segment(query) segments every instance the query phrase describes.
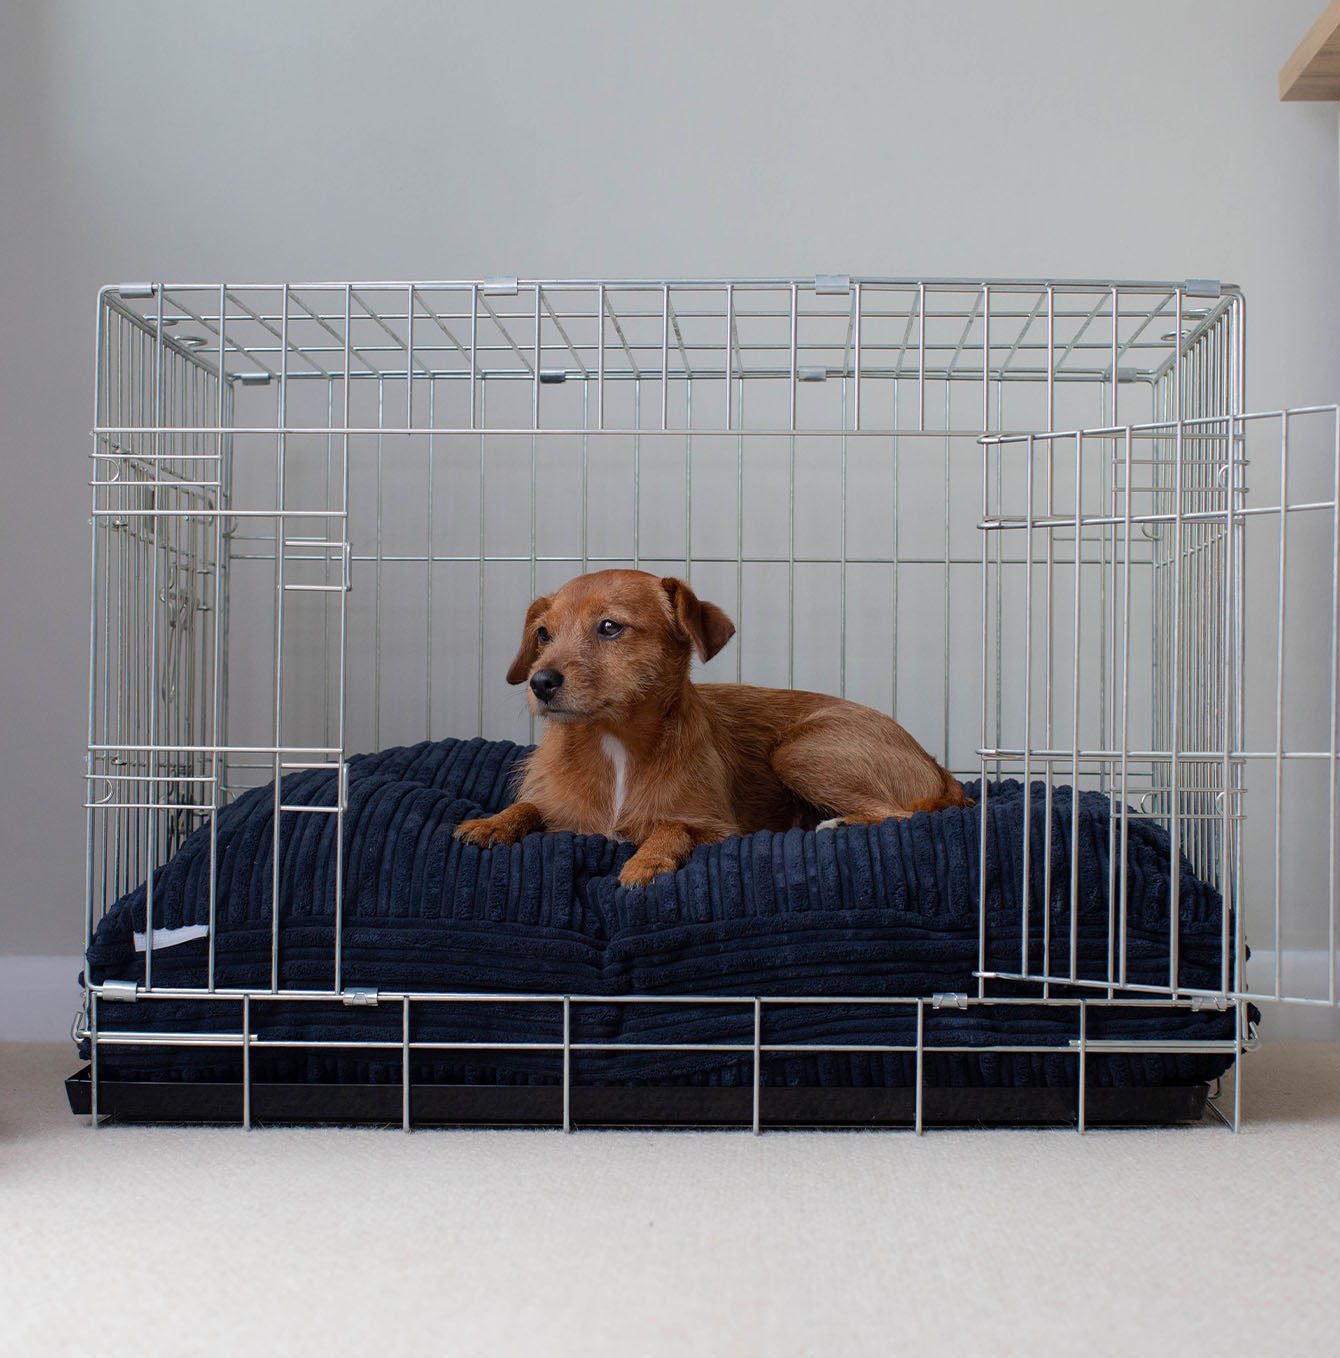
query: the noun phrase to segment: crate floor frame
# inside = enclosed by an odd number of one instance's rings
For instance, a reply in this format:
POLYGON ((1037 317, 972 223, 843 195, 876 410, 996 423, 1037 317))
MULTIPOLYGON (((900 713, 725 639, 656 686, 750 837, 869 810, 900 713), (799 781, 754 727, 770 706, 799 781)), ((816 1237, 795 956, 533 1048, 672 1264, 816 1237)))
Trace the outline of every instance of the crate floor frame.
MULTIPOLYGON (((324 991, 215 992, 214 999, 238 1004, 239 1030, 192 1033, 118 1029, 99 1033, 99 995, 90 997, 90 1064, 66 1083, 72 1111, 87 1113, 94 1128, 104 1120, 238 1122, 249 1130, 257 1121, 394 1123, 407 1132, 417 1125, 558 1126, 564 1131, 593 1126, 742 1128, 757 1135, 771 1127, 903 1127, 919 1135, 932 1126, 1070 1125, 1082 1134, 1091 1125, 1161 1125, 1200 1120, 1206 1112, 1235 1130, 1241 1118, 1241 1058, 1257 1045, 1252 1010, 1215 999, 1212 1008, 1233 1013, 1233 1032, 1227 1037, 1195 1039, 1092 1038, 1090 1013, 1164 1007, 1146 997, 975 997, 948 991, 930 997, 669 995, 593 996, 499 993, 386 994, 361 988, 344 999, 360 1009, 385 1007, 399 1016, 400 1041, 269 1037, 258 1015, 269 1003, 329 1001, 324 991), (628 1007, 646 1004, 745 1010, 751 1018, 752 1039, 694 1044, 574 1040, 573 1011, 585 1005, 628 1007), (753 1080, 728 1087, 583 1083, 575 1068, 584 1056, 628 1052, 718 1052, 748 1059, 753 1080), (415 1005, 518 1004, 561 1011, 562 1041, 418 1040, 411 1036, 415 1005), (765 1013, 770 1008, 844 1009, 855 1005, 914 1012, 915 1041, 890 1043, 765 1042, 765 1013), (1211 1054, 1233 1057, 1231 1117, 1208 1094, 1209 1084, 1099 1086, 1091 1082, 1088 1062, 1093 1054, 1211 1054), (765 1057, 847 1053, 902 1053, 915 1058, 915 1081, 906 1087, 772 1086, 761 1079, 765 1057), (1075 1084, 1016 1086, 937 1086, 926 1081, 925 1056, 984 1052, 1072 1057, 1076 1063, 1075 1084), (221 1081, 109 1079, 99 1072, 99 1046, 234 1049, 240 1054, 242 1079, 221 1081), (557 1063, 557 1082, 524 1087, 414 1080, 415 1054, 454 1054, 479 1059, 518 1050, 547 1053, 557 1063), (1072 1037, 1016 1043, 954 1042, 927 1035, 941 1013, 1041 1008, 1072 1015, 1072 1037), (399 1081, 316 1080, 304 1085, 275 1080, 255 1069, 256 1054, 286 1053, 399 1056, 399 1081)), ((116 1001, 150 1007, 153 999, 190 998, 189 990, 145 995, 123 986, 116 1001)), ((1197 1012, 1204 1000, 1167 1000, 1168 1012, 1197 1012)))
MULTIPOLYGON (((615 1087, 576 1085, 569 1091, 565 1120, 564 1091, 557 1086, 515 1087, 414 1083, 408 1087, 340 1082, 253 1082, 247 1091, 240 1082, 103 1080, 98 1087, 98 1117, 105 1125, 164 1124, 253 1126, 368 1125, 411 1130, 428 1128, 722 1130, 925 1130, 984 1127, 1072 1127, 1077 1129, 1164 1126, 1199 1123, 1211 1116, 1223 1121, 1208 1084, 1088 1090, 1082 1123, 1077 1088, 929 1088, 922 1093, 919 1128, 917 1092, 910 1089, 765 1088, 755 1126, 752 1090, 744 1088, 615 1087)), ((92 1116, 91 1070, 87 1064, 65 1081, 71 1113, 92 1116)))

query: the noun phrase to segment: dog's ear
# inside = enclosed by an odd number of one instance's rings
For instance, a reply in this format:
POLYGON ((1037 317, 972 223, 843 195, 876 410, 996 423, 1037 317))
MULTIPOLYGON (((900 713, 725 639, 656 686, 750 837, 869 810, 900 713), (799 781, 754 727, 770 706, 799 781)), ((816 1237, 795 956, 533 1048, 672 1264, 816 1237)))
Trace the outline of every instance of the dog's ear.
POLYGON ((724 611, 710 602, 700 601, 685 581, 668 576, 660 581, 668 597, 672 612, 678 625, 691 643, 701 661, 706 662, 718 653, 734 635, 735 627, 724 611))
POLYGON ((551 601, 548 596, 541 596, 532 602, 526 613, 522 642, 519 651, 509 667, 506 677, 509 684, 516 685, 524 683, 528 677, 530 669, 538 655, 540 646, 537 633, 537 619, 549 606, 551 601))

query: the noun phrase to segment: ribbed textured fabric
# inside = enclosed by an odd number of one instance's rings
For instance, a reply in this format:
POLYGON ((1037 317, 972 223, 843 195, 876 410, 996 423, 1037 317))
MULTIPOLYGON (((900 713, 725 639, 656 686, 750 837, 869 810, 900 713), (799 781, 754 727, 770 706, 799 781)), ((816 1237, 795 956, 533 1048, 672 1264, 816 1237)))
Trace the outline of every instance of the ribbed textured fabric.
MULTIPOLYGON (((508 805, 523 746, 479 740, 427 742, 349 761, 340 982, 396 990, 652 996, 916 996, 977 989, 981 816, 988 819, 986 968, 1016 970, 1021 962, 1023 825, 1030 835, 1029 957, 1032 970, 1043 967, 1044 899, 1049 910, 1052 971, 1070 972, 1070 848, 1075 843, 1079 869, 1073 937, 1080 977, 1103 977, 1120 938, 1119 899, 1109 912, 1111 804, 1099 793, 1052 792, 1048 891, 1048 815, 1042 784, 991 783, 980 806, 822 832, 757 833, 697 849, 681 870, 635 892, 618 887, 617 872, 635 848, 597 836, 534 834, 517 846, 481 850, 452 839, 458 821, 508 805)), ((590 1004, 572 1007, 573 1039, 664 1043, 667 1051, 581 1055, 584 1077, 599 1082, 733 1083, 752 1080, 752 1057, 735 1052, 675 1052, 670 1043, 752 1042, 752 1005, 590 1004)), ((269 988, 272 976, 273 787, 253 790, 217 813, 216 986, 269 988)), ((336 816, 287 811, 279 817, 279 988, 327 988, 334 982, 336 816)), ((930 1053, 925 1063, 929 1084, 1074 1084, 1074 1010, 1032 1007, 927 1011, 928 1044, 1059 1043, 1056 1054, 930 1053)), ((1170 841, 1152 822, 1132 819, 1128 827, 1126 919, 1128 981, 1167 982, 1170 841)), ((913 1008, 863 1005, 834 1008, 783 1004, 766 1008, 765 1042, 901 1043, 915 1040, 913 1008)), ((559 1005, 474 1003, 415 1006, 412 1036, 435 1041, 559 1041, 559 1005)), ((252 1029, 257 1036, 400 1043, 400 1010, 256 1001, 252 1029)), ((153 878, 154 932, 210 922, 211 835, 202 827, 153 878)), ((1221 898, 1180 860, 1180 984, 1193 988, 1218 986, 1222 919, 1221 898)), ((911 1053, 799 1054, 766 1059, 765 1083, 907 1084, 916 1077, 911 1053)), ((144 959, 133 938, 146 929, 147 891, 143 885, 115 904, 100 923, 86 958, 91 979, 144 979, 144 959)), ((238 1003, 144 1001, 99 1007, 102 1026, 182 1031, 238 1030, 238 1003)), ((1089 1079, 1096 1084, 1180 1083, 1211 1078, 1231 1064, 1223 1054, 1092 1056, 1089 1079)), ((415 1057, 417 1078, 512 1083, 557 1079, 553 1053, 498 1053, 470 1061, 446 1052, 415 1057)), ((1090 1036, 1222 1037, 1233 1033, 1233 1015, 1144 1009, 1091 1011, 1090 1036)), ((237 1058, 214 1049, 121 1048, 103 1051, 106 1072, 212 1078, 237 1058)), ((267 1056, 276 1078, 399 1078, 399 1052, 267 1056)), ((207 941, 199 939, 154 949, 154 987, 206 985, 207 941)), ((281 799, 288 805, 335 806, 335 774, 309 770, 284 779, 281 799)))

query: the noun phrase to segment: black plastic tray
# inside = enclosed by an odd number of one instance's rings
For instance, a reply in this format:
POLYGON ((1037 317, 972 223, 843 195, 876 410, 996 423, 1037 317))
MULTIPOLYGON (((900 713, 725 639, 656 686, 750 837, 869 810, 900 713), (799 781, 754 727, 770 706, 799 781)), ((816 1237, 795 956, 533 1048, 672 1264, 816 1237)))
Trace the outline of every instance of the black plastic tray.
MULTIPOLYGON (((724 1128, 752 1126, 752 1088, 572 1086, 569 1119, 574 1127, 724 1128)), ((554 1086, 498 1087, 423 1083, 410 1087, 411 1126, 555 1127, 563 1124, 562 1088, 554 1086)), ((252 1082, 252 1124, 401 1125, 403 1090, 394 1084, 252 1082)), ((760 1097, 760 1125, 767 1129, 911 1127, 915 1118, 915 1090, 902 1088, 763 1088, 760 1097)), ((100 1119, 118 1123, 239 1124, 244 1120, 242 1083, 101 1080, 98 1093, 100 1119)), ((1076 1089, 1060 1087, 1000 1088, 927 1088, 923 1092, 923 1126, 1075 1126, 1078 1117, 1076 1089)), ((1210 1086, 1201 1085, 1089 1089, 1086 1094, 1086 1124, 1092 1126, 1170 1125, 1202 1119, 1210 1086)), ((85 1066, 65 1081, 71 1112, 86 1115, 90 1109, 90 1069, 85 1066)))

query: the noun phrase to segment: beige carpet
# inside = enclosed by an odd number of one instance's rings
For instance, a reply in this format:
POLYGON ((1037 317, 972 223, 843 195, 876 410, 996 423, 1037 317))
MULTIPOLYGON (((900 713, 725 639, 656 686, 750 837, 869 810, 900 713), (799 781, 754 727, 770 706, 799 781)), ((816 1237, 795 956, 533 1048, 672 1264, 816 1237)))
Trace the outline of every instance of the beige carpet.
POLYGON ((1340 1331, 1340 1044, 1268 1044, 1249 1060, 1245 1082, 1246 1128, 1236 1137, 1217 1125, 1170 1131, 883 1133, 768 1134, 441 1132, 105 1128, 95 1132, 67 1112, 60 1081, 75 1065, 68 1045, 0 1046, 0 1350, 7 1354, 640 1354, 1139 1353, 1149 1349, 1271 1354, 1335 1352, 1340 1331))

